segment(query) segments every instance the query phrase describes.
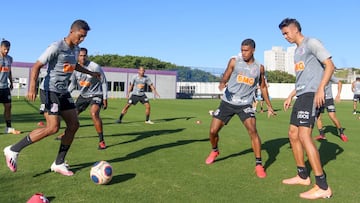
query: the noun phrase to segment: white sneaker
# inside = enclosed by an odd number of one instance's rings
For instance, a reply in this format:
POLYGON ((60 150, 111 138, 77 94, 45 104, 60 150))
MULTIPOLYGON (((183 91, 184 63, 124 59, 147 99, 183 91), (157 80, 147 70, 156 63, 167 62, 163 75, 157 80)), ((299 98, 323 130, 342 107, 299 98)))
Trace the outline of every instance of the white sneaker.
POLYGON ((155 123, 150 120, 147 121, 145 121, 145 124, 153 124, 155 123))
POLYGON ((18 130, 14 130, 16 129, 11 127, 6 127, 5 130, 5 134, 19 134, 22 132, 18 130))
POLYGON ((12 145, 5 147, 3 151, 4 153, 7 165, 12 172, 16 172, 17 168, 17 158, 19 153, 17 152, 15 152, 10 149, 12 145))
POLYGON ((68 170, 69 165, 64 162, 64 163, 57 165, 56 165, 55 161, 54 161, 51 166, 51 171, 53 171, 61 174, 65 176, 72 176, 74 173, 72 171, 68 170))

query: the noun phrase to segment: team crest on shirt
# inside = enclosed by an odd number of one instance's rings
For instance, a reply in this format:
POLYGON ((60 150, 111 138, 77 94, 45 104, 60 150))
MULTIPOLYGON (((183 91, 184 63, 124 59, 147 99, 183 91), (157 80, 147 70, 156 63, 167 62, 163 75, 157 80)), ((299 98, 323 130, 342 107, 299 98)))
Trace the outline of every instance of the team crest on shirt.
POLYGON ((305 52, 305 48, 304 47, 300 47, 296 50, 296 54, 299 55, 303 55, 305 52))

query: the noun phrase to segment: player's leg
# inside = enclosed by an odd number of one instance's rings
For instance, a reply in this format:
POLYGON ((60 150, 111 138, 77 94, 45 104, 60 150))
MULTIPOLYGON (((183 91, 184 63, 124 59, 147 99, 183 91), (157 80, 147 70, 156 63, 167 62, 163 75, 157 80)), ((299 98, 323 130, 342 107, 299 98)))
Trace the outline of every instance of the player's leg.
POLYGON ((101 107, 99 104, 95 103, 94 102, 91 106, 90 110, 90 114, 95 128, 99 138, 99 144, 98 149, 105 149, 106 147, 104 139, 103 130, 103 125, 102 120, 100 116, 100 111, 101 107))
POLYGON ((309 127, 301 126, 299 128, 299 136, 302 144, 306 152, 308 159, 313 170, 313 172, 315 176, 316 183, 315 187, 308 191, 300 194, 301 199, 302 198, 309 199, 314 199, 321 198, 330 197, 332 194, 331 190, 327 183, 325 174, 324 174, 321 163, 320 158, 319 152, 311 137, 312 131, 313 130, 309 127))
POLYGON ((227 103, 223 101, 221 101, 220 105, 217 110, 214 111, 213 116, 210 127, 209 134, 209 138, 211 146, 212 149, 205 162, 207 164, 212 164, 215 160, 216 158, 219 154, 218 144, 219 140, 219 133, 225 124, 226 125, 235 113, 234 109, 227 103))
POLYGON ((253 149, 255 157, 255 169, 256 173, 259 178, 265 178, 266 176, 265 170, 264 169, 262 165, 261 150, 261 140, 258 134, 256 127, 256 120, 254 117, 250 117, 243 121, 243 123, 245 127, 246 128, 251 140, 252 149, 253 149))
POLYGON ((123 108, 119 117, 119 119, 114 122, 117 123, 122 123, 122 120, 125 115, 130 107, 131 107, 132 104, 136 104, 138 102, 136 98, 135 96, 134 98, 133 94, 128 100, 126 105, 123 108))
POLYGON ((72 176, 73 172, 68 169, 68 165, 65 161, 65 159, 66 155, 69 150, 74 138, 75 134, 79 127, 79 122, 77 112, 75 108, 72 109, 62 110, 60 114, 66 124, 66 128, 63 136, 61 140, 61 142, 58 153, 56 159, 52 164, 51 167, 51 171, 53 171, 61 174, 67 176, 72 176))
POLYGON ((342 141, 347 142, 348 140, 347 136, 344 133, 344 127, 343 129, 340 123, 340 122, 336 116, 336 115, 335 111, 330 111, 332 112, 328 112, 329 117, 332 121, 333 123, 336 127, 338 131, 339 135, 339 137, 340 137, 342 141))
POLYGON ((320 112, 318 115, 316 122, 317 127, 319 132, 319 135, 314 138, 317 140, 321 140, 326 139, 325 132, 325 128, 323 126, 322 120, 322 116, 323 112, 320 112))
POLYGON ((219 154, 218 144, 219 140, 219 132, 222 128, 225 125, 223 121, 215 117, 213 117, 212 120, 210 127, 209 134, 209 139, 211 146, 212 149, 205 162, 207 163, 205 164, 212 164, 215 160, 216 158, 219 154))
POLYGON ((11 111, 12 107, 11 100, 11 96, 10 89, 8 88, 4 89, 3 88, 0 92, 0 96, 3 97, 0 99, 0 103, 3 103, 4 105, 4 119, 6 123, 5 133, 15 134, 19 134, 22 132, 18 130, 15 130, 12 126, 11 119, 11 111))
POLYGON ((354 95, 353 104, 353 114, 356 114, 357 112, 357 107, 358 97, 357 99, 356 95, 354 95))
POLYGON ((289 130, 288 134, 293 154, 297 168, 297 174, 295 177, 286 179, 283 180, 282 183, 292 185, 298 185, 296 184, 305 185, 310 185, 311 181, 310 180, 309 175, 305 166, 304 155, 303 147, 299 138, 299 127, 296 126, 291 124, 289 128, 289 130))
POLYGON ((145 108, 145 114, 146 118, 145 119, 145 123, 149 124, 153 124, 153 123, 150 119, 151 107, 149 102, 145 102, 144 104, 145 108))

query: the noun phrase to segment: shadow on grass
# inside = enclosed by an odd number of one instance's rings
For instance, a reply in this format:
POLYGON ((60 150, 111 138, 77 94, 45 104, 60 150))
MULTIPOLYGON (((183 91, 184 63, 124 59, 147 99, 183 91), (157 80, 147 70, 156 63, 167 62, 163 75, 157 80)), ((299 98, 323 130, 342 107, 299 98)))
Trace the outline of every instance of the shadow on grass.
POLYGON ((120 183, 125 182, 135 177, 137 175, 133 173, 125 173, 127 174, 116 175, 112 177, 112 179, 108 185, 111 185, 120 183))
MULTIPOLYGON (((169 143, 152 146, 143 148, 143 149, 130 153, 125 156, 117 158, 106 160, 108 163, 122 162, 140 157, 157 151, 163 149, 175 147, 190 144, 196 142, 204 142, 209 140, 207 137, 206 139, 202 139, 196 140, 195 139, 189 140, 177 140, 179 141, 169 143)), ((75 173, 80 170, 89 167, 90 167, 97 161, 90 161, 92 162, 88 162, 80 164, 71 165, 70 169, 75 173)), ((119 176, 117 181, 122 182, 134 177, 135 177, 135 174, 123 174, 119 176)), ((39 174, 36 174, 32 177, 37 177, 51 172, 49 169, 39 174)))
MULTIPOLYGON (((320 159, 322 167, 323 167, 331 161, 336 159, 337 156, 344 152, 344 149, 337 144, 330 142, 329 142, 326 140, 322 140, 318 142, 320 142, 320 145, 318 150, 320 155, 320 159)), ((307 160, 305 164, 308 170, 309 175, 310 174, 312 170, 309 160, 307 160)))
POLYGON ((165 134, 171 134, 180 132, 184 130, 186 128, 179 128, 179 129, 161 130, 148 131, 144 131, 128 133, 116 134, 110 135, 113 136, 136 136, 134 139, 122 142, 115 144, 109 145, 106 147, 111 147, 119 145, 124 144, 135 142, 149 137, 162 135, 165 134))
MULTIPOLYGON (((265 163, 264 166, 265 169, 269 168, 276 160, 276 158, 280 151, 280 148, 284 145, 290 142, 288 138, 278 138, 276 139, 270 140, 263 143, 261 147, 263 151, 264 149, 268 154, 268 158, 265 163)), ((253 149, 252 148, 248 148, 248 149, 242 151, 238 153, 232 154, 225 157, 219 158, 215 161, 221 161, 234 157, 247 154, 248 153, 253 153, 253 149)))
MULTIPOLYGON (((338 129, 334 126, 330 125, 326 125, 328 126, 325 126, 325 130, 324 133, 330 133, 336 137, 340 139, 341 139, 338 133, 338 129)), ((344 132, 346 129, 347 128, 344 128, 344 132)))

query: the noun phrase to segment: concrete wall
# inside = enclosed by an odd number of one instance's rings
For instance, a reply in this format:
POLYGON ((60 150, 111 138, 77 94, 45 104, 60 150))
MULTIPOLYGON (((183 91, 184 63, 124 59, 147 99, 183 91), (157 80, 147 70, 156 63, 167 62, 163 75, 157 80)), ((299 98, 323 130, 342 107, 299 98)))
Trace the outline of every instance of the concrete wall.
MULTIPOLYGON (((178 94, 183 90, 192 90, 192 92, 188 92, 190 98, 209 98, 209 97, 213 98, 217 95, 222 95, 218 88, 219 83, 216 82, 212 83, 189 82, 178 82, 177 89, 178 94)), ((284 83, 269 83, 269 94, 271 98, 276 98, 285 99, 294 88, 295 86, 294 84, 284 83)), ((343 84, 342 86, 341 99, 346 100, 351 100, 353 97, 353 93, 351 90, 351 84, 343 84)), ((337 93, 337 85, 333 83, 332 88, 334 97, 337 93)), ((185 94, 187 92, 182 92, 185 94)))

